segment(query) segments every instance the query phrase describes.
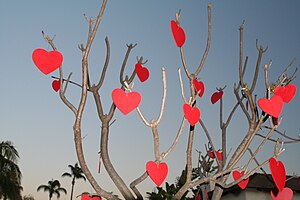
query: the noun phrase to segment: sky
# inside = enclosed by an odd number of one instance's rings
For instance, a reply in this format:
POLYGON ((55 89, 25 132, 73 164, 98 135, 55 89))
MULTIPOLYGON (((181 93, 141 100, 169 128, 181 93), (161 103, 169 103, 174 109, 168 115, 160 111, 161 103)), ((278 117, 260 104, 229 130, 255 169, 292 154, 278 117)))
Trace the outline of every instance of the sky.
MULTIPOLYGON (((170 31, 170 21, 175 18, 175 13, 181 9, 181 26, 185 31, 187 39, 184 48, 187 64, 190 71, 195 71, 199 64, 206 45, 207 31, 207 3, 212 2, 212 38, 210 51, 203 69, 198 78, 205 83, 204 97, 198 101, 202 119, 206 125, 215 143, 215 147, 220 148, 219 106, 210 104, 210 95, 216 91, 216 87, 226 87, 223 98, 225 119, 236 101, 233 94, 233 85, 238 82, 238 65, 239 27, 244 19, 244 55, 250 56, 245 81, 251 81, 258 53, 255 44, 256 38, 263 47, 268 46, 268 51, 264 54, 261 67, 272 59, 273 63, 270 74, 270 82, 274 82, 291 60, 297 58, 291 71, 299 67, 300 51, 300 28, 299 24, 300 14, 300 2, 296 0, 280 1, 281 0, 265 1, 254 0, 226 1, 181 1, 177 0, 169 1, 136 1, 130 0, 124 1, 108 1, 104 16, 93 44, 89 59, 91 82, 96 83, 104 63, 106 50, 104 40, 107 35, 111 46, 111 59, 104 84, 100 92, 106 114, 111 104, 111 93, 113 89, 120 87, 118 75, 127 49, 126 44, 137 44, 129 58, 125 73, 130 74, 134 67, 137 56, 142 56, 149 61, 144 65, 150 70, 150 79, 143 83, 135 80, 133 89, 141 94, 142 100, 140 107, 147 120, 156 119, 159 113, 162 90, 161 67, 166 67, 167 85, 166 109, 159 128, 161 151, 166 150, 173 142, 183 115, 182 110, 183 101, 181 96, 177 68, 182 67, 179 50, 175 44, 170 31)), ((74 118, 73 114, 61 101, 58 95, 51 87, 52 80, 51 75, 58 76, 58 70, 46 76, 38 70, 31 58, 32 51, 37 48, 51 49, 42 36, 41 31, 52 37, 56 35, 54 42, 59 51, 64 55, 63 68, 65 77, 72 71, 72 80, 80 83, 81 63, 82 55, 77 46, 82 43, 86 44, 88 25, 83 15, 96 19, 102 2, 98 0, 75 0, 69 1, 49 0, 29 0, 25 1, 9 0, 0 0, 0 50, 1 68, 0 89, 1 93, 0 114, 0 141, 9 140, 13 142, 20 154, 19 165, 23 175, 22 183, 24 195, 32 194, 37 200, 47 199, 47 193, 36 191, 37 187, 57 178, 68 191, 71 186, 71 178, 60 178, 64 172, 69 171, 68 165, 77 163, 72 129, 74 118)), ((116 122, 111 126, 109 142, 109 153, 115 168, 128 184, 144 172, 146 162, 154 159, 152 134, 150 129, 143 124, 136 111, 125 116, 117 110, 114 118, 116 122)), ((87 162, 96 179, 104 189, 119 194, 108 177, 102 164, 100 174, 97 173, 98 161, 100 125, 92 96, 88 96, 87 104, 84 115, 82 133, 84 137, 83 144, 87 162)), ((295 138, 299 137, 300 94, 296 94, 292 102, 284 106, 280 129, 295 138)), ((169 173, 166 180, 171 184, 184 168, 188 126, 173 152, 164 161, 169 165, 169 173)), ((231 154, 247 131, 246 120, 239 109, 228 129, 228 149, 232 149, 231 154)), ((279 157, 286 165, 287 173, 300 175, 299 164, 299 144, 285 146, 286 151, 279 157)), ((204 151, 204 146, 207 142, 201 127, 197 124, 194 145, 194 165, 197 157, 196 150, 204 151)), ((80 90, 77 86, 70 86, 66 95, 74 105, 78 105, 80 90)), ((75 196, 85 192, 93 192, 91 186, 80 179, 75 187, 75 196)), ((272 154, 274 145, 269 143, 257 157, 259 161, 267 160, 272 154)), ((149 178, 137 187, 144 193, 152 190, 156 187, 149 178)), ((256 92, 259 98, 264 97, 263 81, 263 71, 261 69, 256 92)), ((185 93, 188 94, 186 77, 184 77, 185 93)), ((293 83, 300 88, 299 77, 293 83)), ((69 199, 69 195, 62 195, 60 199, 69 199)), ((260 140, 252 145, 254 150, 260 140)), ((277 134, 273 138, 280 138, 277 134)))

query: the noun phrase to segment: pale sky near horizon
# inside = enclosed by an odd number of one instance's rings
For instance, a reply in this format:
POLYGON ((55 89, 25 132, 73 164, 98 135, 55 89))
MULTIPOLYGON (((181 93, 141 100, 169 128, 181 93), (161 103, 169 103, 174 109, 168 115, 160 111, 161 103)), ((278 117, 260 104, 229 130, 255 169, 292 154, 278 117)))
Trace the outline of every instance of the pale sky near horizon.
MULTIPOLYGON (((204 82, 206 89, 203 99, 198 99, 198 105, 201 111, 201 117, 206 124, 215 142, 216 148, 220 147, 220 134, 218 117, 219 105, 211 105, 210 98, 216 87, 227 86, 224 93, 224 119, 236 101, 233 94, 233 84, 237 83, 239 26, 245 19, 244 32, 244 56, 249 55, 246 82, 251 79, 257 57, 255 42, 257 38, 260 44, 269 47, 262 60, 262 65, 273 59, 270 75, 270 81, 276 81, 277 77, 292 60, 297 59, 290 72, 299 67, 300 51, 300 1, 292 0, 285 1, 233 0, 223 1, 181 1, 177 0, 171 1, 108 1, 105 13, 91 51, 89 63, 92 83, 96 83, 105 59, 105 47, 104 38, 108 35, 111 47, 111 59, 104 85, 100 91, 105 113, 108 112, 111 102, 111 91, 119 86, 118 74, 126 51, 126 43, 139 44, 132 50, 125 73, 130 74, 134 67, 138 55, 148 60, 146 65, 150 72, 150 79, 146 82, 141 84, 137 78, 134 83, 134 90, 140 92, 142 96, 140 108, 148 120, 158 118, 162 92, 161 67, 166 67, 167 83, 167 96, 166 109, 159 130, 161 142, 161 151, 165 151, 171 144, 181 121, 183 101, 181 97, 177 69, 181 66, 180 53, 173 40, 170 30, 170 20, 174 19, 176 12, 181 8, 181 25, 185 30, 187 39, 184 48, 187 63, 191 72, 196 69, 205 50, 207 31, 207 3, 212 2, 212 39, 211 48, 205 65, 198 78, 204 82)), ((73 114, 61 101, 58 95, 51 88, 51 75, 58 76, 58 70, 47 76, 41 73, 32 62, 31 57, 32 51, 37 48, 52 49, 42 37, 41 30, 50 36, 57 35, 54 41, 59 51, 64 55, 63 67, 65 76, 73 72, 72 80, 80 83, 81 53, 77 46, 81 43, 86 43, 88 28, 84 15, 95 18, 98 14, 101 4, 101 0, 75 0, 71 1, 47 0, 34 1, 0 0, 0 50, 1 68, 0 141, 12 140, 20 154, 19 164, 23 175, 22 183, 24 195, 32 194, 36 200, 46 200, 48 193, 36 192, 37 187, 51 179, 58 179, 69 192, 71 179, 60 177, 64 172, 69 171, 68 164, 74 165, 77 160, 74 147, 72 127, 74 120, 73 114)), ((111 126, 109 144, 112 162, 124 180, 128 184, 144 172, 146 162, 154 159, 152 136, 151 130, 143 124, 136 111, 125 116, 117 110, 115 116, 116 122, 111 126)), ((89 95, 83 122, 84 149, 88 165, 99 183, 107 190, 119 194, 101 165, 101 174, 97 174, 100 126, 95 109, 93 98, 89 95)), ((300 94, 296 94, 291 103, 284 105, 280 129, 295 138, 299 137, 300 94)), ((179 176, 185 165, 185 156, 188 126, 175 149, 165 160, 169 167, 169 174, 166 180, 171 184, 179 176)), ((231 154, 247 130, 246 121, 239 108, 228 131, 228 150, 232 147, 231 154)), ((285 146, 286 151, 279 158, 286 164, 288 174, 300 174, 299 166, 300 162, 299 158, 300 144, 285 146)), ((194 145, 194 163, 197 156, 196 150, 203 150, 203 146, 207 141, 201 128, 197 124, 194 145)), ((75 86, 70 86, 66 96, 77 106, 80 89, 75 86)), ((258 160, 262 162, 270 157, 273 151, 273 144, 269 143, 258 156, 258 160)), ((75 190, 76 196, 82 192, 94 192, 89 184, 79 180, 75 190)), ((263 71, 261 67, 258 85, 256 92, 259 98, 264 96, 263 85, 263 71)), ((155 186, 149 178, 137 187, 144 191, 152 191, 155 186)), ((300 87, 299 76, 293 83, 300 87)), ((69 199, 69 195, 62 195, 60 199, 65 200, 69 199)), ((185 94, 190 91, 186 88, 185 94)))

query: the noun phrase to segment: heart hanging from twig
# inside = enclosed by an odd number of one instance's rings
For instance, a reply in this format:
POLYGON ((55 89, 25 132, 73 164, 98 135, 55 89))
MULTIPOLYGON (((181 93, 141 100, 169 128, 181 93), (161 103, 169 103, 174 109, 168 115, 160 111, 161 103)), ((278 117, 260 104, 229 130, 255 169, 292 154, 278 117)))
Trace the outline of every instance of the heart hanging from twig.
POLYGON ((88 194, 84 194, 81 196, 81 200, 101 200, 101 197, 97 196, 92 196, 92 197, 88 194))
POLYGON ((273 117, 278 118, 282 110, 283 106, 283 99, 278 95, 274 95, 270 100, 265 98, 260 98, 258 101, 258 105, 261 109, 263 111, 273 117))
MULTIPOLYGON (((233 175, 234 180, 238 180, 239 179, 244 175, 244 171, 240 172, 238 171, 233 171, 232 175, 233 175)), ((249 180, 249 178, 248 178, 246 179, 245 179, 239 182, 238 185, 241 189, 245 189, 248 184, 249 180)))
POLYGON ((289 103, 292 100, 296 93, 296 86, 293 84, 289 84, 285 86, 277 86, 274 90, 274 94, 277 95, 281 96, 283 100, 285 103, 289 103))
POLYGON ((135 66, 135 71, 140 81, 142 82, 146 81, 149 77, 149 71, 145 66, 144 68, 141 64, 137 63, 135 66))
POLYGON ((271 194, 270 192, 272 199, 273 200, 292 200, 293 198, 293 191, 289 188, 283 188, 283 190, 281 191, 276 191, 278 192, 277 195, 275 195, 273 190, 271 190, 271 194))
POLYGON ((286 171, 284 165, 281 161, 278 161, 273 157, 269 159, 269 165, 272 177, 279 191, 282 191, 285 186, 286 180, 286 171))
POLYGON ((192 107, 188 104, 184 104, 183 107, 184 115, 186 119, 187 119, 191 126, 193 126, 199 121, 200 117, 200 110, 196 107, 192 107))
POLYGON ((40 71, 47 75, 48 74, 52 72, 61 66, 63 60, 63 56, 60 52, 56 51, 51 51, 49 52, 43 49, 39 48, 37 49, 35 49, 32 54, 32 58, 34 63, 38 68, 40 71))
POLYGON ((193 85, 195 90, 198 95, 199 93, 199 97, 202 97, 204 93, 204 88, 205 90, 204 85, 205 84, 201 81, 199 81, 196 79, 193 80, 193 85))
POLYGON ((148 161, 146 164, 146 170, 149 176, 156 185, 159 186, 162 184, 166 177, 168 173, 168 168, 167 164, 163 162, 159 163, 154 162, 152 161, 148 161))
POLYGON ((224 92, 223 91, 219 91, 214 93, 213 94, 211 97, 211 103, 214 104, 222 98, 224 92))
POLYGON ((60 81, 58 80, 54 80, 52 83, 52 87, 55 92, 57 92, 60 88, 60 81))
POLYGON ((139 104, 141 101, 141 95, 137 92, 131 92, 127 93, 121 89, 119 88, 115 89, 114 89, 112 93, 112 98, 114 103, 119 110, 125 115, 126 115, 136 108, 137 108, 139 104))
POLYGON ((171 31, 174 39, 177 46, 178 47, 182 47, 184 45, 186 38, 184 30, 180 27, 176 21, 172 20, 171 23, 171 31))

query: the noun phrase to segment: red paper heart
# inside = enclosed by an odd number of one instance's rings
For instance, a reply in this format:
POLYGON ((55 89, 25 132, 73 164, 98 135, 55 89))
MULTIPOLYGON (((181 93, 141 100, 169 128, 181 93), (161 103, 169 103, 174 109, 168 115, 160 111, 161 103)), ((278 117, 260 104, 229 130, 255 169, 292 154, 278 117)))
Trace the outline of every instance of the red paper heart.
POLYGON ((183 107, 184 114, 186 119, 187 119, 191 126, 193 126, 199 121, 200 117, 200 110, 196 107, 192 107, 188 104, 184 104, 183 107))
POLYGON ((101 197, 97 196, 94 196, 90 199, 93 200, 101 200, 101 197))
POLYGON ((280 95, 275 95, 269 100, 265 98, 262 98, 258 100, 258 105, 261 109, 263 111, 273 117, 278 118, 282 110, 283 106, 283 101, 280 95))
POLYGON ((55 80, 52 82, 52 86, 53 90, 57 92, 60 88, 60 81, 59 80, 55 80))
POLYGON ((278 191, 277 195, 275 197, 275 195, 271 189, 271 194, 272 200, 292 200, 293 198, 293 191, 289 188, 285 188, 281 191, 278 191))
POLYGON ((213 94, 211 97, 211 103, 214 104, 219 100, 221 99, 223 95, 223 91, 219 91, 214 93, 213 94))
POLYGON ((178 25, 176 21, 172 20, 171 23, 171 28, 172 34, 176 44, 178 47, 182 47, 185 42, 186 39, 184 30, 178 25))
MULTIPOLYGON (((237 171, 233 171, 233 176, 234 180, 238 180, 240 178, 244 175, 244 171, 241 172, 237 171)), ((249 181, 249 178, 245 179, 239 182, 238 185, 241 189, 245 189, 249 181)))
POLYGON ((81 196, 81 200, 90 200, 90 196, 88 194, 84 194, 81 196))
POLYGON ((146 170, 149 176, 156 185, 159 186, 162 184, 166 177, 168 173, 168 168, 167 164, 163 162, 160 163, 156 163, 152 161, 148 161, 146 165, 146 170))
POLYGON ((112 98, 114 103, 119 110, 125 115, 129 113, 136 108, 139 104, 141 100, 141 95, 137 92, 131 92, 127 93, 121 89, 120 88, 116 88, 118 89, 113 90, 112 94, 112 98))
POLYGON ((135 71, 137 75, 141 82, 142 82, 146 81, 149 77, 149 72, 147 68, 142 66, 141 64, 137 63, 135 66, 135 71))
POLYGON ((215 153, 214 155, 213 151, 209 150, 208 152, 208 156, 213 159, 215 158, 215 153))
POLYGON ((196 200, 201 200, 201 197, 199 193, 196 197, 196 200))
POLYGON ((43 49, 35 49, 32 54, 32 58, 34 63, 39 69, 41 71, 46 75, 52 72, 61 66, 63 60, 63 56, 60 52, 56 51, 51 51, 49 52, 43 49))
POLYGON ((218 160, 222 161, 223 160, 222 151, 216 151, 217 157, 218 160))
POLYGON ((276 161, 276 159, 274 158, 270 158, 269 160, 269 164, 272 177, 279 191, 282 191, 285 185, 286 181, 286 173, 284 165, 281 161, 276 161))
POLYGON ((198 82, 195 78, 193 81, 193 85, 195 90, 198 95, 199 92, 199 96, 202 97, 204 93, 204 83, 201 81, 198 82))
POLYGON ((285 103, 289 103, 292 100, 296 93, 296 86, 293 84, 289 84, 285 86, 279 86, 275 88, 274 93, 276 95, 277 95, 281 96, 283 100, 285 103))

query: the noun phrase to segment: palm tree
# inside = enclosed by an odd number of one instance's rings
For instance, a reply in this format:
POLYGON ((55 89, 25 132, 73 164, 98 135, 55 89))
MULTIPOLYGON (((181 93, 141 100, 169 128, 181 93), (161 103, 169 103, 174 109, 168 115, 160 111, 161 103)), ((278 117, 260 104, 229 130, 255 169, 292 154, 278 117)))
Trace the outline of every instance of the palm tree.
POLYGON ((67 192, 65 188, 61 187, 60 182, 57 180, 55 180, 51 179, 53 180, 48 181, 48 185, 41 185, 37 188, 37 192, 38 191, 42 189, 46 192, 46 191, 49 192, 49 200, 51 200, 53 196, 53 194, 56 194, 57 198, 61 197, 60 196, 60 192, 65 192, 63 193, 67 194, 67 192))
POLYGON ((76 179, 84 179, 82 180, 86 181, 86 179, 84 175, 83 174, 82 170, 79 166, 77 162, 74 166, 70 165, 67 166, 71 169, 71 173, 66 172, 62 174, 62 177, 71 177, 72 179, 71 185, 72 183, 71 191, 71 195, 70 200, 74 199, 73 198, 73 194, 75 182, 76 179))
POLYGON ((20 200, 22 199, 21 194, 22 187, 21 186, 21 176, 22 178, 21 172, 17 164, 17 161, 19 157, 19 155, 16 149, 10 141, 2 141, 0 144, 0 198, 7 199, 13 199, 20 200))

